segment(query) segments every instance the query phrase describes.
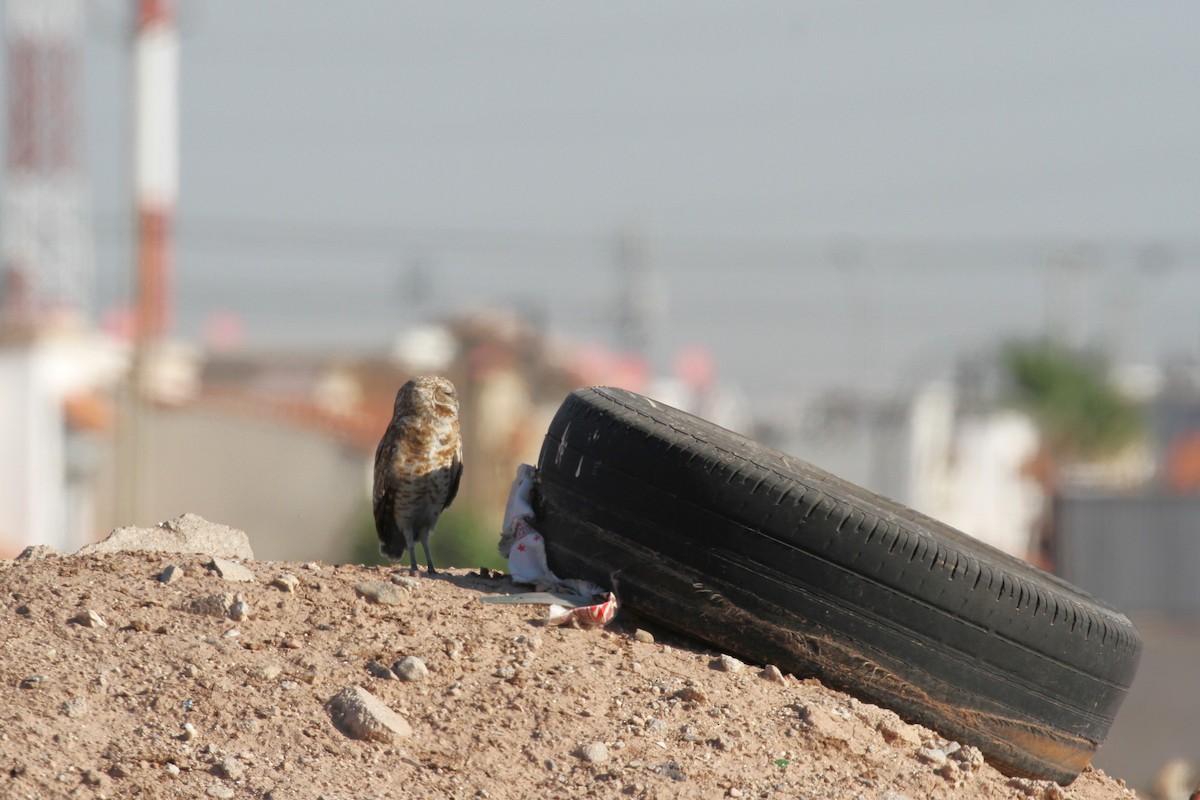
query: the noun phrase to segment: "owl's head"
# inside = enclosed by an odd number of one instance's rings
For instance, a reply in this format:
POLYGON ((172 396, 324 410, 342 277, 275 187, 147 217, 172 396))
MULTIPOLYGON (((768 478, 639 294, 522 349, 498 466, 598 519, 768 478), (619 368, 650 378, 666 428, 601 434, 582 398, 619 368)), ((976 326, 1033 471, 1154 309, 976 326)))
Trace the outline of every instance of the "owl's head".
POLYGON ((451 418, 457 417, 459 406, 456 390, 451 381, 441 376, 420 376, 406 382, 397 392, 394 407, 394 419, 415 414, 451 418))

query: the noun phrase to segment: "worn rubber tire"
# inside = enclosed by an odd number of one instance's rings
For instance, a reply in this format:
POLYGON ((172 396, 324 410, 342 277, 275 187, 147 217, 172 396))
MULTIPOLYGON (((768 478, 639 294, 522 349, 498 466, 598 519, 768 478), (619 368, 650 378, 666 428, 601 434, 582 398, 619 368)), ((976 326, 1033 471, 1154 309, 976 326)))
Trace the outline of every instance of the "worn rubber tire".
POLYGON ((1067 583, 939 522, 743 436, 631 392, 592 387, 568 395, 549 428, 539 457, 538 528, 545 534, 550 566, 559 576, 585 578, 615 589, 623 607, 737 655, 827 683, 981 750, 989 761, 1005 773, 1068 783, 1086 766, 1105 737, 1135 673, 1141 647, 1139 635, 1125 616, 1067 583))

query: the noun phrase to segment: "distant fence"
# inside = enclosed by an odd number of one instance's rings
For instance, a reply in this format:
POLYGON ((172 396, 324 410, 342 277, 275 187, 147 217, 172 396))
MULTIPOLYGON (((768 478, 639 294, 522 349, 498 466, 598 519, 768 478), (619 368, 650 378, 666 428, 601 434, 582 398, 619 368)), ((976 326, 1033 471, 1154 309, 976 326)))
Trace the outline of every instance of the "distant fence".
POLYGON ((1145 495, 1136 497, 1080 494, 1059 497, 1056 502, 1057 570, 1062 577, 1126 612, 1152 611, 1181 616, 1200 617, 1200 496, 1145 495))

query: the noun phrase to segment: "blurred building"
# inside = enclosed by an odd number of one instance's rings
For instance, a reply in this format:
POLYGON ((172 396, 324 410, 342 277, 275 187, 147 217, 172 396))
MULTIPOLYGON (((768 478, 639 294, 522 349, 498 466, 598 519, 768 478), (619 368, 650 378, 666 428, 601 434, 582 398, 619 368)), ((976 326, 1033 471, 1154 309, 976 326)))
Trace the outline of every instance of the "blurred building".
POLYGON ((128 352, 112 340, 77 326, 18 323, 0 316, 0 555, 13 555, 28 544, 48 544, 68 551, 92 540, 97 522, 93 487, 102 461, 113 435, 113 389, 124 373, 128 362, 128 352))

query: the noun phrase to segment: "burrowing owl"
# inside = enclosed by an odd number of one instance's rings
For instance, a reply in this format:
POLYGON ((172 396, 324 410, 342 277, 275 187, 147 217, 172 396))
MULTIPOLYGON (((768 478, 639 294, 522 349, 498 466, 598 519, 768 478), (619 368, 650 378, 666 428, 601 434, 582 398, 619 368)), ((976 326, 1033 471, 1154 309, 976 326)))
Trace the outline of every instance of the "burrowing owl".
POLYGON ((375 460, 373 498, 374 516, 381 552, 391 560, 401 560, 406 548, 410 554, 410 571, 414 575, 418 572, 414 541, 419 540, 424 550, 429 573, 436 573, 427 543, 441 513, 455 499, 462 472, 462 447, 458 417, 458 400, 453 384, 441 376, 421 376, 407 382, 397 391, 392 419, 378 446, 375 460))

